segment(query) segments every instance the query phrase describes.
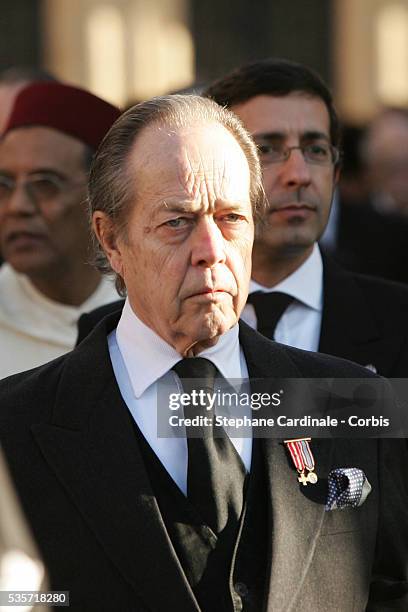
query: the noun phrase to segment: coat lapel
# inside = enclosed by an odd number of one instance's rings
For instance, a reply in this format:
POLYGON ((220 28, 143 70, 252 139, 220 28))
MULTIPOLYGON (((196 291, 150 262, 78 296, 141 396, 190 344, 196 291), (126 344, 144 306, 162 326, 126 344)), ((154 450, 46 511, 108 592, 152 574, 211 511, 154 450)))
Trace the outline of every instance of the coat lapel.
POLYGON ((46 459, 107 554, 122 575, 144 601, 147 609, 159 611, 169 609, 197 612, 198 607, 167 534, 139 452, 130 416, 118 389, 111 366, 106 339, 107 330, 102 324, 68 358, 60 383, 52 424, 33 425, 33 433, 46 459), (99 367, 90 372, 88 366, 94 362, 99 367))
POLYGON ((323 267, 324 299, 319 351, 325 353, 349 359, 363 365, 372 364, 377 352, 376 343, 380 337, 377 325, 372 317, 363 294, 352 274, 344 270, 324 255, 323 260, 323 267))
MULTIPOLYGON (((115 325, 117 317, 113 317, 99 327, 68 357, 60 383, 52 423, 33 425, 32 430, 45 458, 109 557, 126 580, 151 610, 171 609, 195 612, 199 609, 167 534, 136 443, 131 420, 114 378, 105 337, 115 325), (98 368, 89 371, 89 363, 98 363, 98 368)), ((270 504, 269 567, 268 610, 286 610, 299 591, 311 560, 324 513, 323 504, 309 498, 297 482, 295 469, 290 465, 281 440, 263 440, 269 485, 270 504)), ((251 378, 294 378, 302 376, 284 349, 242 324, 240 328, 240 338, 251 378)), ((327 470, 332 441, 316 441, 313 450, 315 454, 318 474, 327 470)))
POLYGON ((327 490, 327 474, 333 447, 333 440, 311 440, 311 446, 316 462, 316 472, 319 478, 318 484, 305 487, 298 483, 296 471, 290 461, 285 446, 281 440, 266 441, 265 448, 266 463, 269 476, 269 491, 271 508, 270 519, 272 532, 270 542, 269 585, 266 590, 268 594, 267 610, 284 611, 291 609, 299 594, 310 566, 324 517, 324 506, 327 490))
MULTIPOLYGON (((267 609, 275 612, 289 610, 295 601, 301 588, 310 565, 324 516, 324 504, 327 492, 327 478, 333 450, 333 440, 329 439, 312 440, 311 445, 316 463, 316 472, 319 477, 318 485, 304 487, 298 483, 296 471, 281 439, 262 439, 267 471, 269 489, 270 513, 268 540, 269 584, 266 590, 268 594, 267 609)), ((250 378, 272 378, 281 380, 287 378, 301 378, 302 374, 279 344, 272 343, 241 324, 240 337, 247 363, 250 378)))

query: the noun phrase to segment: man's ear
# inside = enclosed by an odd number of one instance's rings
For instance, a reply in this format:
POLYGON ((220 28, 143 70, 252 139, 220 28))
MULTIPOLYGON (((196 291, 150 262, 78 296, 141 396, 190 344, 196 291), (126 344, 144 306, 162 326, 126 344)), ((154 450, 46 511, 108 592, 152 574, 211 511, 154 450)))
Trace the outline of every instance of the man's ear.
POLYGON ((334 185, 335 187, 338 183, 340 178, 340 170, 341 172, 340 164, 337 164, 335 168, 334 169, 334 177, 333 179, 334 185))
POLYGON ((118 243, 117 232, 112 220, 103 212, 98 210, 93 213, 92 220, 92 228, 112 268, 117 274, 122 275, 123 264, 122 257, 121 248, 118 243))

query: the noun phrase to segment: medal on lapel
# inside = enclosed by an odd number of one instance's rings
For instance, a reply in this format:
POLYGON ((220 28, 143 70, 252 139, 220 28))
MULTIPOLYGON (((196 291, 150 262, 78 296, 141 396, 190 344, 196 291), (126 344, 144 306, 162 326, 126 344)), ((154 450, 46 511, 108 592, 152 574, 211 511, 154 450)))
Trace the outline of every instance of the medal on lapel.
POLYGON ((297 480, 305 486, 309 483, 314 484, 318 482, 318 477, 314 471, 315 467, 315 460, 309 443, 312 438, 300 438, 296 439, 286 440, 284 442, 289 450, 292 460, 299 475, 297 480), (307 469, 307 474, 305 473, 307 469))

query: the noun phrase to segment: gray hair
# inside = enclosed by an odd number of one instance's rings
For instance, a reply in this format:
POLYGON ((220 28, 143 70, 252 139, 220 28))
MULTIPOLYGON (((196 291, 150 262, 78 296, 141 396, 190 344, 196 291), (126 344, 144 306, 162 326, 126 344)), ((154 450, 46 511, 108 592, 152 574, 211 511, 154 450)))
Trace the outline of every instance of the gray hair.
MULTIPOLYGON (((126 235, 126 225, 131 206, 135 201, 135 182, 127 166, 130 153, 137 138, 146 127, 153 124, 170 129, 179 129, 199 124, 220 124, 232 134, 242 149, 246 157, 250 172, 250 199, 255 217, 262 212, 265 202, 262 180, 262 175, 256 146, 238 118, 230 111, 220 106, 212 100, 195 95, 169 95, 154 98, 130 108, 115 122, 103 140, 93 160, 89 183, 89 212, 90 218, 96 210, 104 212, 110 219, 118 234, 126 235)), ((94 235, 94 257, 93 262, 99 271, 106 274, 113 274, 105 253, 94 235)), ((123 279, 117 275, 116 284, 119 294, 126 294, 123 279)))

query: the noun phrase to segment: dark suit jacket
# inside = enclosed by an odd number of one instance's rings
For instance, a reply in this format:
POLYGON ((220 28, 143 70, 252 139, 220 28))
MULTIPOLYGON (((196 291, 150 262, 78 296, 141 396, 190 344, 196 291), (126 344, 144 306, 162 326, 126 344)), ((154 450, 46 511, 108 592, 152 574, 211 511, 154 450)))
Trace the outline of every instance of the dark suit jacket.
MULTIPOLYGON (((403 285, 346 271, 327 256, 323 256, 323 281, 324 295, 322 323, 319 347, 319 352, 330 354, 350 360, 365 366, 370 365, 382 376, 395 378, 408 376, 408 288, 403 285)), ((124 301, 119 300, 81 316, 79 323, 78 343, 82 340, 104 316, 122 309, 124 301)))
POLYGON ((105 304, 87 313, 81 315, 78 321, 78 328, 77 345, 84 339, 105 316, 109 315, 122 310, 125 302, 124 298, 105 304))
MULTIPOLYGON (((70 590, 72 610, 130 612, 197 612, 198 608, 165 529, 135 438, 129 414, 121 396, 112 371, 106 339, 109 329, 116 325, 117 316, 103 321, 74 351, 42 367, 0 381, 0 438, 25 510, 49 571, 52 590, 70 590)), ((349 466, 363 469, 374 489, 360 509, 324 512, 324 500, 314 496, 313 487, 301 487, 281 440, 262 440, 266 464, 269 503, 267 605, 268 612, 285 612, 299 608, 306 612, 363 611, 370 596, 369 612, 383 612, 392 599, 395 610, 408 610, 407 562, 408 552, 406 445, 398 440, 383 441, 371 440, 361 441, 324 439, 312 441, 318 473, 322 484, 332 468, 349 466)), ((270 342, 245 325, 241 325, 240 338, 251 377, 356 377, 370 375, 363 369, 342 360, 297 350, 270 342)))
POLYGON ((347 271, 329 258, 323 256, 323 288, 324 294, 322 322, 319 347, 319 351, 325 353, 348 359, 365 366, 373 364, 380 375, 395 378, 408 376, 408 288, 403 285, 347 271))
POLYGON ((336 260, 344 267, 358 273, 373 275, 390 280, 403 283, 408 283, 408 251, 406 246, 408 239, 408 221, 405 216, 389 213, 382 213, 374 209, 372 203, 368 200, 360 204, 348 204, 340 199, 337 240, 333 255, 336 260))

